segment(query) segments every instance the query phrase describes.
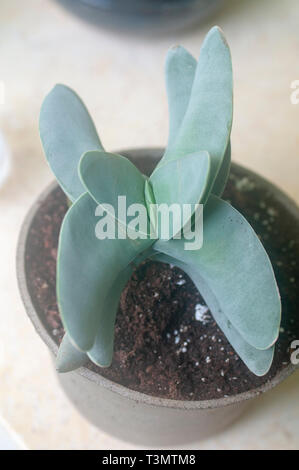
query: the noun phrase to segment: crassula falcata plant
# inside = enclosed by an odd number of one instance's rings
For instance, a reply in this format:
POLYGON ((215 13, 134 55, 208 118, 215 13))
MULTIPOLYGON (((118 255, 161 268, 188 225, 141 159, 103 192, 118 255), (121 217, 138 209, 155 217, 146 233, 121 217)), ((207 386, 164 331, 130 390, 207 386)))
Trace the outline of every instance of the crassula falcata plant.
MULTIPOLYGON (((170 263, 184 270, 194 283, 204 298, 215 320, 236 352, 251 371, 258 376, 266 374, 272 363, 275 343, 278 337, 281 313, 280 297, 270 261, 258 237, 244 217, 221 197, 229 175, 231 155, 230 142, 233 109, 232 68, 229 47, 220 29, 214 26, 205 38, 198 62, 181 46, 170 49, 166 61, 166 81, 170 119, 169 139, 165 153, 149 178, 145 177, 127 158, 105 151, 88 112, 79 97, 68 87, 58 84, 45 99, 40 114, 40 135, 47 159, 60 185, 72 203, 64 219, 60 233, 57 266, 57 296, 60 313, 66 333, 60 347, 57 359, 57 369, 62 372, 73 370, 84 364, 88 358, 100 367, 109 367, 113 354, 114 325, 121 293, 136 266, 147 258, 170 263), (119 195, 126 195, 128 204, 140 203, 148 210, 149 203, 203 204, 203 246, 197 250, 184 250, 184 238, 152 239, 148 233, 142 238, 126 237, 98 240, 94 230, 97 207, 106 202, 115 208, 119 195)), ((116 221, 125 225, 126 221, 116 221)))

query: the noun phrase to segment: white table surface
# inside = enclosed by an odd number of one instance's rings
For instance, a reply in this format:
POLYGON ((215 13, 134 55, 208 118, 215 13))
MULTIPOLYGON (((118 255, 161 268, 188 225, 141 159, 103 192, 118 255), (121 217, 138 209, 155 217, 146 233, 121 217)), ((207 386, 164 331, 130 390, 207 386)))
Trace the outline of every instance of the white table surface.
MULTIPOLYGON (((68 401, 58 385, 47 349, 36 334, 25 314, 16 285, 15 260, 16 241, 22 220, 31 203, 53 177, 45 162, 38 135, 38 114, 43 97, 56 82, 68 84, 82 96, 95 120, 103 142, 109 151, 128 147, 165 145, 167 137, 167 109, 163 73, 164 57, 169 46, 180 42, 197 56, 205 33, 215 23, 222 27, 231 46, 234 69, 235 93, 234 123, 232 137, 233 159, 260 173, 278 185, 298 202, 299 146, 299 106, 290 103, 291 82, 299 78, 299 0, 251 0, 227 1, 225 8, 203 27, 161 38, 142 38, 100 30, 80 21, 51 0, 2 0, 0 7, 0 84, 5 93, 0 100, 0 129, 9 144, 12 162, 10 176, 0 191, 0 299, 1 303, 0 324, 0 413, 30 449, 130 449, 133 445, 119 441, 93 427, 82 418, 68 401)), ((244 416, 228 430, 208 440, 194 444, 189 448, 208 449, 299 449, 299 375, 296 374, 276 389, 255 401, 244 416)))

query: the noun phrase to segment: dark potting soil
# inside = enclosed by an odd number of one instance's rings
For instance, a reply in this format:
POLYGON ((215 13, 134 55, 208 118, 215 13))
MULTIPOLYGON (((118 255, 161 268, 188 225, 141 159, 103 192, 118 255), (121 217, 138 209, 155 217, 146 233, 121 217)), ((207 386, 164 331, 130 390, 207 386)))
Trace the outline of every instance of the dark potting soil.
MULTIPOLYGON (((115 329, 115 351, 112 366, 107 369, 102 369, 89 362, 88 367, 105 377, 130 388, 148 394, 165 398, 199 400, 217 398, 247 391, 264 384, 290 362, 290 343, 299 337, 298 267, 299 257, 299 229, 294 226, 292 217, 283 211, 283 206, 241 170, 233 169, 224 196, 245 216, 259 235, 272 261, 282 299, 282 322, 280 336, 276 346, 274 361, 269 373, 263 377, 257 377, 250 372, 234 351, 216 324, 202 297, 186 274, 175 267, 156 262, 145 262, 137 268, 122 294, 115 329)), ((59 344, 64 333, 57 306, 55 289, 57 245, 60 226, 67 209, 66 197, 58 188, 41 205, 32 225, 27 245, 26 269, 29 288, 35 306, 51 335, 59 344)))

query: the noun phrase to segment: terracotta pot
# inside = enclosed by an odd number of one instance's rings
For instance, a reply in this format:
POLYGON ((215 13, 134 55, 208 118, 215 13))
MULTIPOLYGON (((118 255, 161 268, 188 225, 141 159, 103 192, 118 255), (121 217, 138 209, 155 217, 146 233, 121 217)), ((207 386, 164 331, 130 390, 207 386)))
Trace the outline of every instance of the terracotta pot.
MULTIPOLYGON (((264 385, 248 392, 229 397, 202 401, 181 401, 158 398, 137 392, 113 382, 92 371, 85 367, 73 372, 59 375, 59 381, 69 398, 83 415, 94 424, 105 431, 119 438, 148 446, 161 446, 179 444, 192 441, 196 441, 220 430, 228 425, 240 415, 250 400, 276 386, 292 373, 297 368, 290 364, 264 385)), ((34 217, 38 210, 41 203, 57 186, 56 182, 48 187, 34 204, 27 215, 22 227, 18 244, 17 259, 17 271, 20 291, 27 313, 39 335, 49 348, 54 357, 57 353, 58 347, 50 335, 43 313, 38 312, 33 302, 26 280, 26 273, 30 268, 25 262, 28 234, 34 217)), ((253 179, 259 186, 270 192, 273 197, 280 203, 293 219, 293 223, 299 226, 299 211, 297 206, 284 194, 274 186, 256 174, 233 163, 232 167, 253 179)), ((137 149, 137 150, 119 152, 128 157, 147 175, 151 172, 161 155, 162 149, 137 149)))

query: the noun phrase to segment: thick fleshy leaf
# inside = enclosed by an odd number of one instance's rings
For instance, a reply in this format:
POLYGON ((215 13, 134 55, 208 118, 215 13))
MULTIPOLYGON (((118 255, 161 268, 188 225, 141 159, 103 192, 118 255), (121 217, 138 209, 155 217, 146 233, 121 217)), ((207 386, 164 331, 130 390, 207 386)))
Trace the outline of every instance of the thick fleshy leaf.
POLYGON ((196 251, 190 251, 184 250, 184 240, 157 241, 154 246, 155 249, 184 263, 200 274, 202 281, 206 284, 217 300, 222 311, 235 328, 249 344, 258 349, 267 349, 275 343, 279 333, 281 306, 279 294, 272 267, 266 252, 257 236, 245 218, 235 209, 227 203, 212 194, 204 209, 203 230, 203 247, 196 251))
MULTIPOLYGON (((166 85, 168 98, 169 118, 169 138, 166 153, 172 148, 179 131, 189 104, 193 84, 196 71, 197 61, 186 49, 181 46, 175 46, 169 50, 166 60, 165 72, 166 78, 166 85)), ((212 188, 213 194, 220 197, 222 194, 226 185, 230 169, 231 157, 231 148, 229 143, 226 150, 222 163, 212 188)), ((206 193, 208 198, 209 191, 206 193)))
POLYGON ((195 270, 191 270, 187 267, 185 267, 185 271, 192 280, 204 298, 211 311, 216 322, 225 335, 227 339, 236 352, 250 370, 257 376, 264 376, 269 370, 273 360, 274 350, 274 346, 264 350, 257 349, 245 341, 238 331, 234 327, 222 311, 217 300, 206 283, 202 281, 200 274, 195 270))
POLYGON ((168 149, 170 149, 173 145, 177 136, 188 106, 195 74, 197 62, 193 56, 185 49, 181 46, 176 46, 169 49, 166 59, 165 70, 167 94, 168 98, 169 120, 169 130, 168 149))
POLYGON ((130 278, 133 271, 131 265, 120 274, 107 294, 102 306, 101 310, 98 329, 94 345, 91 350, 87 353, 90 359, 96 364, 101 367, 109 367, 111 364, 113 355, 114 335, 115 320, 118 309, 119 302, 122 291, 130 278))
POLYGON ((132 274, 133 268, 137 266, 148 257, 152 255, 153 251, 150 247, 134 259, 134 263, 130 264, 126 269, 121 272, 107 294, 100 312, 99 325, 94 344, 91 350, 87 352, 88 357, 96 364, 101 367, 109 367, 111 364, 113 356, 114 334, 115 321, 121 294, 132 274))
POLYGON ((56 359, 56 368, 58 372, 62 373, 69 372, 78 368, 86 364, 88 360, 88 357, 86 353, 79 350, 71 343, 68 333, 67 332, 64 336, 59 348, 58 353, 56 359))
MULTIPOLYGON (((110 204, 114 209, 114 213, 118 221, 125 225, 128 223, 126 210, 123 215, 118 212, 118 200, 119 196, 126 198, 126 208, 135 204, 139 204, 146 209, 145 194, 144 195, 145 178, 130 160, 120 155, 105 152, 93 151, 84 154, 81 159, 79 165, 79 174, 83 184, 93 199, 99 204, 110 204)), ((146 229, 144 235, 147 235, 146 229)))
POLYGON ((81 155, 89 150, 103 149, 92 120, 84 104, 75 92, 69 88, 63 85, 56 85, 44 100, 41 110, 40 117, 40 134, 44 150, 49 164, 63 190, 72 201, 76 199, 84 192, 84 188, 79 178, 77 168, 81 155))
POLYGON ((224 158, 216 178, 212 187, 212 188, 211 192, 215 195, 219 197, 221 197, 226 186, 228 179, 230 171, 231 161, 231 145, 229 141, 229 143, 225 153, 224 158))
POLYGON ((187 155, 178 160, 171 161, 164 164, 155 169, 149 180, 152 186, 156 203, 159 204, 165 203, 169 204, 174 203, 183 204, 200 203, 202 197, 206 188, 210 169, 210 159, 209 155, 206 151, 202 151, 193 154, 187 155))
POLYGON ((246 365, 255 375, 260 376, 265 375, 269 370, 273 360, 274 346, 266 350, 260 350, 253 347, 245 341, 238 331, 233 326, 221 309, 217 300, 213 294, 209 289, 207 284, 202 281, 200 274, 197 270, 191 269, 185 264, 175 259, 159 254, 155 259, 175 265, 183 270, 188 275, 200 292, 211 311, 213 316, 219 327, 223 332, 231 345, 242 360, 246 365))
POLYGON ((65 216, 60 233, 58 255, 57 280, 57 295, 59 307, 64 326, 74 343, 83 351, 87 351, 92 348, 99 325, 104 300, 117 277, 136 257, 152 244, 153 240, 145 240, 125 238, 105 239, 99 240, 96 235, 96 225, 98 220, 95 216, 97 205, 87 192, 74 203, 65 216))
POLYGON ((191 215, 194 211, 195 205, 200 203, 207 187, 210 169, 210 158, 207 152, 203 151, 191 155, 187 155, 180 159, 168 162, 156 168, 152 174, 149 180, 152 186, 155 200, 157 205, 166 204, 170 207, 173 204, 177 204, 181 207, 181 211, 176 211, 173 215, 173 223, 169 231, 169 238, 177 234, 187 221, 183 221, 183 205, 191 205, 193 209, 191 215))
POLYGON ((188 154, 204 150, 210 154, 211 162, 210 187, 212 187, 222 163, 229 141, 232 122, 233 105, 232 100, 232 69, 230 51, 222 32, 218 27, 214 27, 208 33, 202 46, 194 80, 188 108, 173 146, 168 149, 158 165, 162 165, 165 161, 174 160, 188 154))

